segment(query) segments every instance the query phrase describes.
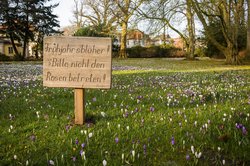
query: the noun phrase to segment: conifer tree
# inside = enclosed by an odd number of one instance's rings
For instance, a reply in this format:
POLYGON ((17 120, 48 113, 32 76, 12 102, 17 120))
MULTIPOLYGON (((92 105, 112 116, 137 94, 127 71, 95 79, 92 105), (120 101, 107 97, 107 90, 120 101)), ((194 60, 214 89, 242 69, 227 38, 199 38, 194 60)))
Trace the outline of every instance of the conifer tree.
POLYGON ((0 33, 4 34, 11 39, 12 44, 14 51, 16 55, 20 60, 24 60, 28 44, 31 41, 38 42, 38 44, 42 44, 42 39, 44 35, 48 35, 52 33, 58 33, 59 31, 53 28, 59 27, 57 16, 52 13, 53 8, 57 7, 59 4, 51 5, 46 5, 52 0, 1 0, 0 5, 0 24, 2 27, 0 33), (22 54, 19 54, 17 50, 16 45, 14 41, 18 41, 22 45, 23 49, 22 54))

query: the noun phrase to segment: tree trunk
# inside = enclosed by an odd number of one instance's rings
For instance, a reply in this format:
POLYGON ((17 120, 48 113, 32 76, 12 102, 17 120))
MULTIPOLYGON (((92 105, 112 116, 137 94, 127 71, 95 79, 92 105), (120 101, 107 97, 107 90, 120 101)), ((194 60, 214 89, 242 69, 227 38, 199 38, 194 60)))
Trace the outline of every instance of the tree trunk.
POLYGON ((17 57, 17 59, 20 55, 15 44, 14 38, 12 34, 10 34, 10 37, 13 49, 15 53, 15 57, 17 57))
POLYGON ((229 43, 226 50, 224 51, 223 52, 223 53, 226 58, 226 64, 234 65, 238 65, 242 63, 241 62, 238 55, 239 55, 239 53, 237 49, 232 45, 234 44, 229 43))
POLYGON ((36 43, 34 51, 35 51, 35 58, 38 59, 39 59, 39 48, 38 43, 36 43))
POLYGON ((121 40, 120 47, 119 58, 127 58, 126 47, 127 31, 127 27, 128 23, 127 21, 123 21, 122 23, 122 27, 121 40))
POLYGON ((211 42, 217 49, 223 53, 226 58, 226 63, 229 64, 236 65, 241 64, 241 62, 239 58, 238 45, 237 41, 238 37, 239 27, 239 21, 240 23, 239 17, 242 7, 242 2, 241 0, 237 1, 232 1, 230 0, 229 2, 225 1, 218 6, 219 10, 220 17, 222 21, 221 22, 222 34, 226 41, 227 45, 225 46, 218 41, 216 39, 212 33, 210 32, 207 24, 205 15, 199 5, 200 5, 197 0, 190 0, 192 3, 193 8, 195 11, 205 30, 205 32, 207 36, 211 42))
POLYGON ((28 42, 27 39, 27 32, 26 32, 23 43, 23 54, 21 56, 21 60, 24 60, 26 56, 26 51, 28 42))
POLYGON ((23 52, 21 56, 21 60, 24 60, 26 56, 26 52, 28 41, 29 33, 28 35, 29 31, 29 27, 30 29, 29 24, 29 14, 28 10, 29 12, 28 8, 29 9, 27 6, 27 10, 25 24, 25 30, 24 31, 25 35, 24 33, 23 44, 23 52))
POLYGON ((190 0, 188 0, 186 1, 187 9, 187 13, 186 13, 188 24, 188 36, 189 34, 188 42, 187 55, 187 59, 193 60, 195 57, 194 58, 195 46, 195 34, 194 19, 193 14, 191 8, 191 4, 190 0))
POLYGON ((164 24, 163 29, 163 45, 166 46, 166 24, 164 24))
POLYGON ((247 26, 247 42, 246 57, 248 59, 250 59, 250 0, 247 0, 248 8, 247 12, 248 11, 247 26))

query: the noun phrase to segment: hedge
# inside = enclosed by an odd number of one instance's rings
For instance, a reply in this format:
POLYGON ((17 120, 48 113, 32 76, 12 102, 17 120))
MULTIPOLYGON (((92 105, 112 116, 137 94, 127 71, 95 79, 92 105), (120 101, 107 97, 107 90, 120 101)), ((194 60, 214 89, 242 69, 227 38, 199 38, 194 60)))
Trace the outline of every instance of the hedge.
POLYGON ((185 56, 185 52, 178 48, 170 47, 156 46, 146 47, 138 46, 134 46, 136 47, 127 48, 127 53, 129 58, 147 58, 164 57, 183 57, 185 56))

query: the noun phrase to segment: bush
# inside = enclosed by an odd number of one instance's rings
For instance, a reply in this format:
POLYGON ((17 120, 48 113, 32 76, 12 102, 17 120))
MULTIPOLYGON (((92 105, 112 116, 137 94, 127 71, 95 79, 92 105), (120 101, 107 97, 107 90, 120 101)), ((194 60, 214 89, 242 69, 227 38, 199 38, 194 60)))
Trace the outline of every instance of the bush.
POLYGON ((0 53, 0 61, 8 61, 12 59, 10 57, 5 55, 5 54, 0 53))
POLYGON ((135 46, 136 47, 127 48, 128 57, 131 58, 142 58, 165 57, 181 57, 185 56, 185 53, 181 50, 177 48, 165 46, 153 46, 149 47, 135 46))
POLYGON ((196 57, 205 57, 206 56, 205 53, 205 49, 200 47, 196 49, 194 54, 195 54, 196 57))

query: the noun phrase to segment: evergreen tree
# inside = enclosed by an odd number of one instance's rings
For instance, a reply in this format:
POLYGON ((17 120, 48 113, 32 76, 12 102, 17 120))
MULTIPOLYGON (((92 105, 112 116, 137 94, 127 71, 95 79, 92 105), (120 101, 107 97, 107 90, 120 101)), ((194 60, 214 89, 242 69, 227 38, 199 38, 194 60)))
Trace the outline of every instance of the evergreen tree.
POLYGON ((52 33, 57 33, 59 32, 53 28, 59 27, 58 21, 56 15, 52 14, 52 9, 59 5, 58 4, 52 5, 46 5, 47 1, 48 2, 52 0, 1 0, 0 9, 0 23, 3 28, 0 33, 4 34, 11 39, 12 44, 16 55, 20 60, 24 60, 26 54, 27 46, 30 41, 36 41, 38 45, 41 45, 44 35, 48 35, 52 33), (22 54, 20 56, 17 50, 14 42, 15 40, 22 44, 23 48, 22 54))

